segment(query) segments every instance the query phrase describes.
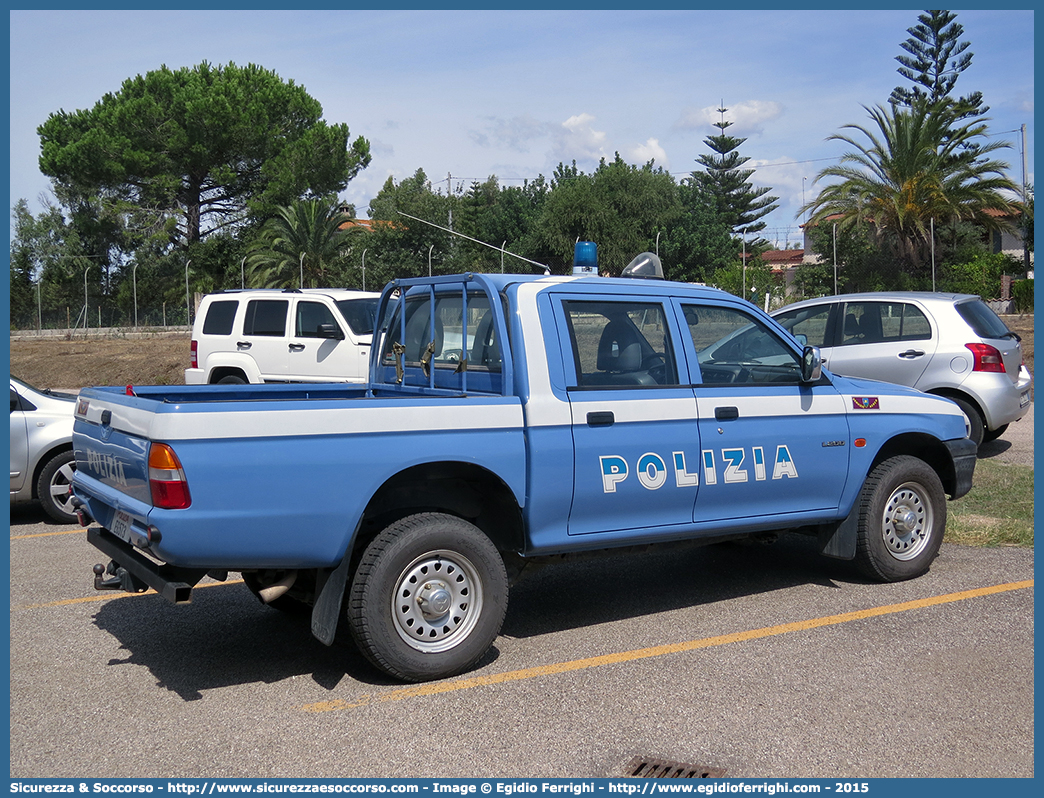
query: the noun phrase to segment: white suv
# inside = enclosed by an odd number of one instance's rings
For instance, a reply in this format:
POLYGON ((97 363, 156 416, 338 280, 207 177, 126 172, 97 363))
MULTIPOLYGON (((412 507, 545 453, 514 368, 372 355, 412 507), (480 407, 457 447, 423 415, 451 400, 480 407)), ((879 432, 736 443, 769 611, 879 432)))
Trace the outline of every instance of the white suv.
POLYGON ((341 289, 307 289, 303 290, 249 289, 207 295, 203 298, 194 324, 191 345, 191 366, 184 371, 186 384, 300 382, 363 382, 367 380, 371 337, 379 294, 341 289))

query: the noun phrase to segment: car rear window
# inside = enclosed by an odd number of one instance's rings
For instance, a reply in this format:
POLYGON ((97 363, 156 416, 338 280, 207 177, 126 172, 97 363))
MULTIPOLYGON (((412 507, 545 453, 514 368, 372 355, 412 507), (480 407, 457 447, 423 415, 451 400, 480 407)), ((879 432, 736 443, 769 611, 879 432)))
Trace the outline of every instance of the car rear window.
POLYGON ((202 333, 208 335, 231 335, 233 324, 238 305, 238 300, 229 300, 227 301, 215 301, 209 306, 203 326, 202 333))
POLYGON ((981 300, 977 299, 956 304, 957 311, 979 337, 989 339, 998 339, 1008 337, 1010 332, 1008 328, 992 309, 981 300))

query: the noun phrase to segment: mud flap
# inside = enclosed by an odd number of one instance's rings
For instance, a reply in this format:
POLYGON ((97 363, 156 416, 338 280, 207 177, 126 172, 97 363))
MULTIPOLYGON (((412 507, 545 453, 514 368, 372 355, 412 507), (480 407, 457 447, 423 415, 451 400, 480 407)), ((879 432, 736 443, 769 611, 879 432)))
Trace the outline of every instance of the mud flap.
POLYGON ((820 526, 818 533, 818 542, 821 554, 833 558, 845 560, 855 559, 857 544, 859 502, 857 501, 849 515, 839 523, 820 526))
POLYGON ((334 641, 341 614, 341 609, 350 568, 351 552, 349 551, 335 569, 320 569, 316 578, 316 597, 311 616, 311 629, 313 636, 325 645, 330 646, 334 641))

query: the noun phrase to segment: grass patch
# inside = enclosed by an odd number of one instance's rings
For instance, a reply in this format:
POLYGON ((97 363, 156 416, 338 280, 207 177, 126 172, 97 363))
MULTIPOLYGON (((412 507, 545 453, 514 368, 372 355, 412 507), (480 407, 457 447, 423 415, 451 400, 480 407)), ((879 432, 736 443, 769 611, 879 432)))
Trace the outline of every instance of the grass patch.
POLYGON ((949 516, 945 538, 949 542, 983 547, 1000 546, 1034 547, 1033 525, 1034 511, 1034 472, 1032 467, 980 459, 976 465, 973 488, 968 495, 948 504, 949 516))

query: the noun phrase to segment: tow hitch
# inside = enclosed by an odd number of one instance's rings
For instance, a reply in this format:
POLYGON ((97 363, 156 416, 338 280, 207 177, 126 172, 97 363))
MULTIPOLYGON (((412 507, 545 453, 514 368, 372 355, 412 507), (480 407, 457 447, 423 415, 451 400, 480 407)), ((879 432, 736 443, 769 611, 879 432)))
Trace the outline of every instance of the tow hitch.
POLYGON ((133 593, 143 593, 150 587, 172 603, 179 604, 189 603, 192 589, 207 573, 206 569, 185 568, 153 561, 103 528, 92 527, 87 530, 88 542, 113 559, 107 567, 98 564, 93 567, 95 588, 99 590, 122 590, 133 593))
POLYGON ((93 566, 95 589, 100 591, 107 590, 120 590, 131 593, 143 593, 148 589, 148 585, 137 579, 124 568, 120 567, 115 561, 110 561, 107 567, 99 563, 93 566))

